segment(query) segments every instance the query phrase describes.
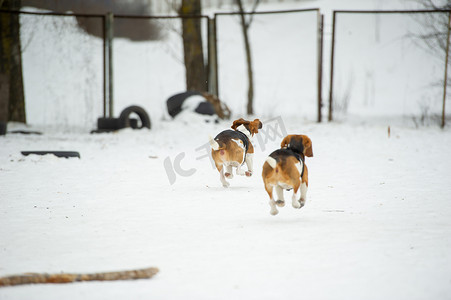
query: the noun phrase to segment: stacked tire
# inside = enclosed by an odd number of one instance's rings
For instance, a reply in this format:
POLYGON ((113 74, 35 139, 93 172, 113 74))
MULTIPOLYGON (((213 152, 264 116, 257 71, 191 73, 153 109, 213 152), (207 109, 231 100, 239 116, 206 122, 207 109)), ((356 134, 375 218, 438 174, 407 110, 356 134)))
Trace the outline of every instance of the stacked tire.
POLYGON ((118 118, 106 118, 104 117, 98 118, 97 123, 98 130, 94 132, 105 132, 117 130, 130 127, 134 129, 139 129, 146 128, 151 129, 151 122, 149 116, 145 110, 141 107, 137 106, 129 106, 123 110, 118 118), (130 118, 131 114, 136 114, 140 119, 130 118))

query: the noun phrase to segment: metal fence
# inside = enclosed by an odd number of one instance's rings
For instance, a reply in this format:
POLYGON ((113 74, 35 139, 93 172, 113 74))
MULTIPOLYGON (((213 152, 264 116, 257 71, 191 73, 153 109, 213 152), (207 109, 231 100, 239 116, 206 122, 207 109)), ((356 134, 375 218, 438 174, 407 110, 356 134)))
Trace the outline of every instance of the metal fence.
POLYGON ((103 83, 102 75, 104 69, 103 62, 104 40, 86 34, 78 27, 78 21, 82 19, 90 19, 91 26, 98 27, 99 31, 103 33, 104 15, 94 15, 68 14, 0 11, 1 14, 20 14, 22 63, 25 99, 25 107, 28 121, 32 123, 60 127, 65 124, 77 125, 91 123, 102 113, 103 83))
POLYGON ((445 112, 449 42, 449 11, 334 11, 333 16, 329 100, 329 121, 352 114, 364 117, 390 114, 396 117, 405 117, 417 123, 427 120, 445 125, 445 112), (443 35, 437 37, 447 49, 436 50, 427 47, 424 38, 433 34, 426 24, 432 25, 431 16, 439 17, 445 26, 443 35))
MULTIPOLYGON (((31 123, 82 124, 92 128, 99 116, 114 116, 126 105, 138 104, 147 109, 153 118, 161 118, 167 97, 186 90, 180 17, 158 16, 94 15, 4 11, 0 14, 20 14, 24 77, 27 115, 31 115, 31 123), (146 42, 131 42, 115 35, 114 24, 119 22, 128 22, 137 30, 151 23, 160 30, 160 38, 146 42), (100 33, 97 37, 88 35, 79 27, 80 19, 84 19, 100 33)), ((367 115, 374 112, 389 113, 399 108, 404 115, 441 114, 441 125, 445 125, 446 88, 449 45, 450 11, 334 11, 331 46, 328 121, 348 113, 367 115), (412 38, 422 30, 414 16, 426 16, 431 14, 441 16, 447 20, 447 34, 443 38, 448 50, 434 57, 422 50, 419 41, 412 38)), ((323 18, 318 9, 277 11, 244 14, 253 19, 249 29, 256 85, 255 98, 256 114, 268 116, 295 112, 308 120, 321 121, 323 52, 323 18), (286 30, 275 29, 283 22, 286 30)), ((188 16, 201 19, 205 59, 208 70, 207 88, 232 107, 235 113, 244 113, 246 105, 247 74, 239 13, 218 13, 212 18, 205 16, 188 16)))
MULTIPOLYGON (((131 24, 130 28, 142 28, 150 23, 158 29, 158 37, 152 41, 132 42, 114 36, 114 42, 112 48, 113 81, 111 83, 114 93, 114 108, 112 114, 118 115, 123 108, 131 104, 143 106, 153 119, 161 119, 162 115, 167 115, 166 108, 166 100, 172 95, 186 91, 186 79, 184 61, 182 31, 182 19, 199 19, 200 23, 205 61, 208 71, 209 51, 210 44, 208 39, 209 23, 209 17, 205 16, 182 17, 172 16, 144 16, 140 17, 134 16, 114 15, 114 24, 123 23, 131 24)), ((206 90, 208 85, 209 79, 206 84, 206 90)), ((110 102, 113 103, 113 97, 110 102)))
POLYGON ((24 85, 28 123, 48 126, 91 129, 95 128, 97 117, 116 117, 125 106, 134 105, 143 106, 154 119, 161 119, 166 110, 165 102, 168 97, 176 93, 185 91, 185 75, 183 57, 183 42, 181 30, 181 19, 202 19, 202 32, 207 63, 209 59, 208 54, 208 16, 175 17, 171 16, 152 16, 104 15, 7 11, 1 10, 2 14, 20 14, 24 85), (158 29, 158 36, 149 41, 132 41, 116 35, 115 26, 128 23, 132 29, 138 31, 150 23, 158 29), (88 28, 91 34, 85 34, 88 28))
MULTIPOLYGON (((322 32, 322 20, 319 9, 307 9, 303 10, 271 11, 244 14, 247 21, 251 20, 248 29, 253 71, 255 83, 254 90, 254 114, 268 116, 294 114, 307 120, 316 121, 321 121, 321 108, 322 32)), ((246 109, 248 83, 245 48, 243 41, 242 28, 240 21, 241 13, 216 13, 215 17, 217 46, 216 47, 216 56, 218 63, 217 76, 219 85, 218 90, 219 97, 225 100, 232 107, 232 111, 244 114, 246 109), (233 63, 240 60, 239 64, 233 63)))

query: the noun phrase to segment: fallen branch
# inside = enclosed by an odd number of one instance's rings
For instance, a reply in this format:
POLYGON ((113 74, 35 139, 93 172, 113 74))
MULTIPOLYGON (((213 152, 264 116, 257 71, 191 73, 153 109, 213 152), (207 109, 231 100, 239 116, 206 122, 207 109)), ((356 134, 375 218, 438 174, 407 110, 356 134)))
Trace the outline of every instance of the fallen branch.
POLYGON ((113 272, 107 272, 88 274, 69 274, 63 273, 57 274, 35 273, 28 273, 21 275, 16 275, 4 277, 0 277, 0 287, 5 286, 10 286, 28 284, 51 283, 67 283, 83 281, 102 281, 123 280, 127 280, 151 278, 159 271, 158 268, 145 268, 147 269, 113 272))

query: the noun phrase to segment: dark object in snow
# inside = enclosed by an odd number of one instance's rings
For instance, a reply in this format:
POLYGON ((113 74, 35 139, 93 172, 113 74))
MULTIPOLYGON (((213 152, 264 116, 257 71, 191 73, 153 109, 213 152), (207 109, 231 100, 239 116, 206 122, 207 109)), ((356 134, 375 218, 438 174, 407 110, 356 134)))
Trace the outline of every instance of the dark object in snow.
POLYGON ((212 104, 208 102, 201 102, 194 111, 200 114, 209 115, 211 116, 215 114, 214 108, 212 104))
POLYGON ((151 123, 150 119, 148 115, 144 109, 138 106, 129 106, 122 111, 120 115, 119 120, 121 128, 130 127, 134 129, 140 129, 145 127, 150 129, 151 127, 151 123), (140 119, 141 123, 141 127, 138 127, 138 122, 136 121, 131 121, 137 119, 130 119, 130 115, 133 113, 137 114, 140 119))
POLYGON ((99 131, 104 130, 108 132, 109 131, 116 130, 120 129, 119 123, 119 119, 117 118, 107 118, 101 117, 97 119, 97 126, 99 131))
POLYGON ((31 154, 41 155, 52 154, 58 157, 62 157, 67 158, 72 157, 76 157, 80 158, 80 156, 79 152, 71 151, 21 151, 22 155, 27 156, 31 154))
POLYGON ((225 103, 221 102, 217 96, 205 92, 191 91, 186 91, 188 92, 183 92, 170 97, 167 101, 167 107, 169 115, 173 118, 177 116, 183 109, 188 109, 199 114, 209 116, 213 116, 215 115, 221 119, 229 119, 231 114, 230 110, 225 103), (192 100, 192 102, 187 104, 184 102, 192 100))
POLYGON ((31 134, 42 135, 42 132, 35 131, 19 130, 15 130, 11 131, 8 131, 9 134, 31 134))
POLYGON ((98 118, 97 123, 98 129, 90 132, 93 133, 100 133, 113 131, 121 129, 128 127, 135 129, 140 129, 145 127, 151 129, 151 122, 149 116, 146 111, 142 108, 138 106, 129 106, 123 110, 118 118, 106 118, 102 117, 98 118), (129 117, 133 114, 138 115, 139 119, 129 117), (138 124, 140 120, 140 125, 138 124))
POLYGON ((0 135, 6 135, 7 129, 7 122, 4 122, 0 121, 0 135))
POLYGON ((170 97, 167 101, 167 106, 169 115, 174 118, 174 117, 182 111, 182 106, 185 100, 190 97, 195 96, 201 96, 201 93, 196 91, 186 91, 188 92, 183 92, 170 97))

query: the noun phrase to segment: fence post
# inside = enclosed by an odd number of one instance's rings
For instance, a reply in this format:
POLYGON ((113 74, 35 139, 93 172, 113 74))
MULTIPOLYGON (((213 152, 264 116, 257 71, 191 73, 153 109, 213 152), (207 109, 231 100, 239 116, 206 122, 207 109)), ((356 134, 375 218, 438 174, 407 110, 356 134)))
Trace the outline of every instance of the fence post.
POLYGON ((112 13, 108 12, 104 18, 104 117, 113 117, 113 67, 112 46, 114 34, 114 30, 113 25, 114 21, 114 17, 112 13))
POLYGON ((102 19, 103 31, 103 117, 106 118, 107 116, 107 87, 107 70, 106 66, 107 62, 107 43, 106 22, 106 15, 103 15, 102 19))
POLYGON ((330 72, 329 101, 329 110, 328 121, 332 121, 333 117, 332 115, 333 103, 333 83, 334 65, 334 61, 335 41, 335 36, 336 16, 336 11, 334 11, 333 14, 332 34, 331 47, 331 55, 330 72))
POLYGON ((319 18, 318 37, 318 117, 318 122, 319 124, 322 120, 322 83, 323 75, 322 77, 323 71, 323 37, 324 15, 320 13, 319 9, 318 11, 319 18))
POLYGON ((445 62, 445 66, 444 87, 443 99, 442 116, 442 120, 441 127, 444 128, 445 124, 445 111, 446 95, 447 91, 448 71, 449 50, 450 42, 450 36, 451 16, 451 11, 449 11, 448 14, 448 18, 447 39, 446 45, 445 62))
POLYGON ((208 92, 219 97, 218 93, 217 62, 217 52, 216 48, 217 44, 216 31, 216 14, 213 19, 208 18, 208 92))

